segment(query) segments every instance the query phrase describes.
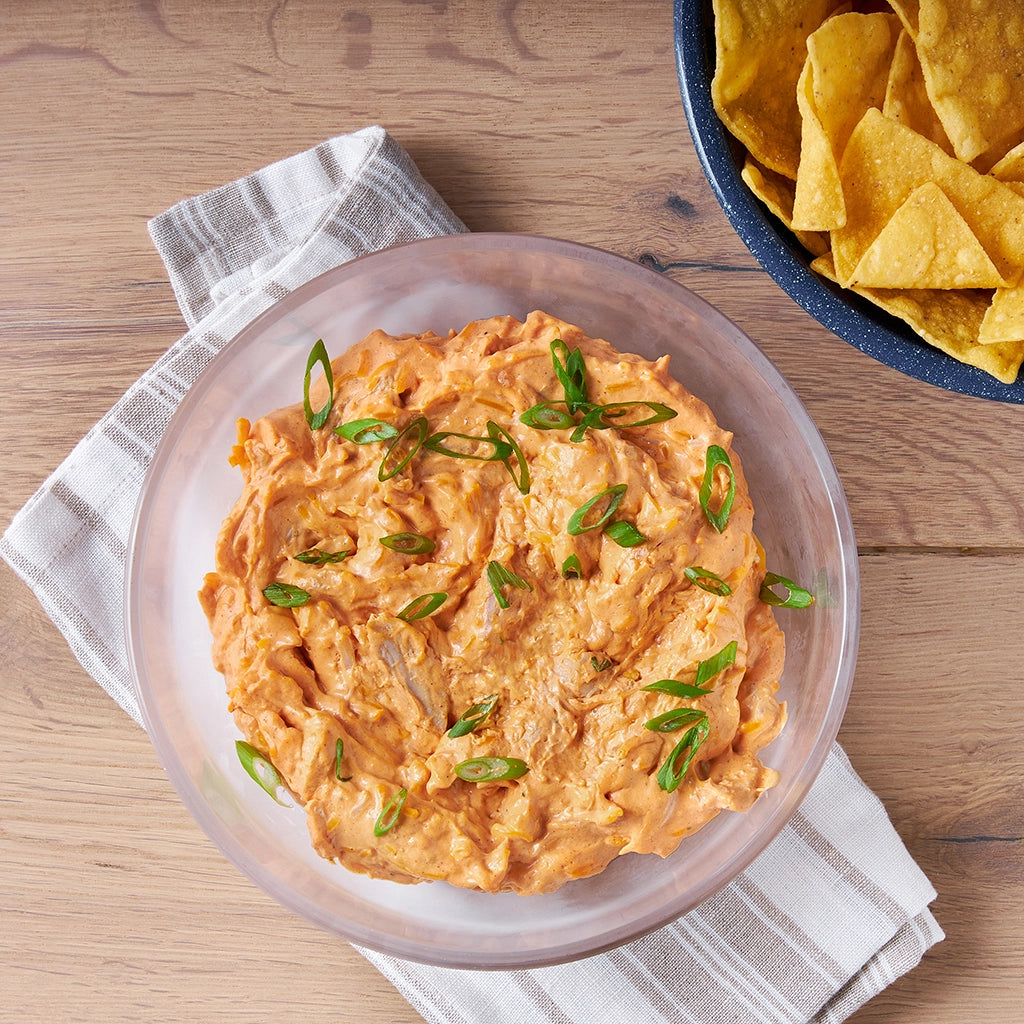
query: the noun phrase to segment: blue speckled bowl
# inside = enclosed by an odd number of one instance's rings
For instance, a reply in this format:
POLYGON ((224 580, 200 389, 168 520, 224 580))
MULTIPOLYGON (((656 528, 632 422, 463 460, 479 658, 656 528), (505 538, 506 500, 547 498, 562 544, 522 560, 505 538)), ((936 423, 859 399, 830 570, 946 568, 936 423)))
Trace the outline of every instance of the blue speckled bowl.
POLYGON ((678 74, 683 104, 698 156, 718 201, 743 242, 766 271, 806 311, 841 338, 873 358, 908 375, 947 390, 1002 402, 1024 404, 1024 379, 1010 385, 1003 384, 982 371, 960 363, 921 340, 909 327, 854 293, 842 290, 809 270, 810 257, 792 235, 756 200, 740 177, 743 151, 719 121, 712 103, 710 87, 715 54, 710 0, 674 0, 674 27, 678 74))

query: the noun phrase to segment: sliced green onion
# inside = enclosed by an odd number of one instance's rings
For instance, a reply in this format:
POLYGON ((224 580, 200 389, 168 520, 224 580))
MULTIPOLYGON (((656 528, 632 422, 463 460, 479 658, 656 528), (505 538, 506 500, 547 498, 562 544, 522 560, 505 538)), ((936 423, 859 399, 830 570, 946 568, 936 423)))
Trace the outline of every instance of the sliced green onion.
POLYGON ((553 341, 550 346, 555 372, 564 390, 566 404, 570 412, 574 413, 588 404, 586 388, 586 371, 584 357, 578 348, 571 351, 563 340, 560 338, 553 341))
POLYGON ((303 389, 303 404, 306 421, 311 429, 318 429, 325 424, 330 413, 333 402, 333 373, 329 357, 324 343, 321 338, 314 345, 309 354, 305 370, 303 389), (311 407, 309 394, 312 370, 318 362, 322 365, 329 392, 329 398, 323 407, 315 412, 311 407))
POLYGON ((687 730, 661 767, 657 775, 658 784, 665 791, 672 792, 680 785, 694 757, 708 735, 710 730, 710 724, 706 718, 687 730))
POLYGON ((513 448, 503 440, 492 436, 481 437, 449 431, 432 433, 423 443, 426 449, 454 458, 484 461, 503 461, 513 454, 513 448), (484 446, 485 452, 479 455, 476 451, 461 450, 449 446, 444 443, 449 438, 454 438, 471 443, 475 446, 484 446))
POLYGON ((398 612, 397 616, 405 621, 412 621, 427 617, 434 613, 447 599, 448 595, 444 592, 434 592, 421 595, 415 598, 398 612))
POLYGON ((692 708, 678 708, 656 716, 645 723, 645 728, 652 731, 663 732, 675 731, 685 726, 692 725, 706 718, 706 713, 700 709, 692 708))
POLYGON ((722 532, 726 526, 734 500, 736 488, 736 477, 727 452, 719 445, 711 445, 707 450, 705 472, 698 494, 699 501, 707 519, 718 532, 722 532), (716 469, 719 465, 725 467, 728 473, 729 481, 726 491, 716 511, 711 508, 711 502, 714 489, 716 469))
POLYGON ((760 600, 767 604, 778 607, 799 608, 806 608, 814 603, 815 597, 811 592, 799 586, 792 581, 776 573, 766 572, 760 591, 760 600), (787 592, 787 596, 783 598, 776 594, 772 589, 776 585, 782 586, 787 592))
POLYGON ((412 532, 401 532, 380 538, 380 543, 390 549, 405 554, 429 554, 435 550, 436 544, 433 540, 421 534, 412 532))
POLYGON ((245 741, 236 740, 235 745, 237 756, 243 768, 252 779, 279 804, 287 806, 278 796, 278 792, 283 784, 282 777, 276 768, 268 758, 252 745, 245 741))
POLYGON ((350 781, 352 777, 351 775, 343 777, 341 774, 344 751, 344 745, 343 740, 339 738, 336 742, 335 749, 335 776, 337 780, 343 782, 350 781))
POLYGON ((315 547, 302 551, 292 557, 303 563, 317 565, 339 563, 354 553, 354 549, 350 549, 336 552, 327 552, 315 547))
POLYGON ((623 429, 644 426, 665 421, 678 416, 676 411, 661 403, 641 401, 627 401, 595 406, 587 411, 580 425, 596 429, 623 429), (625 422, 618 422, 622 418, 628 416, 631 411, 640 408, 650 410, 650 415, 625 422))
POLYGON ((599 492, 578 508, 569 519, 567 529, 570 534, 577 535, 597 529, 602 529, 613 517, 627 488, 627 484, 619 484, 607 488, 599 492), (591 523, 587 522, 588 517, 595 508, 598 518, 591 523))
POLYGON ((713 678, 726 668, 735 663, 738 644, 737 641, 732 641, 711 657, 698 663, 695 682, 697 686, 702 686, 713 678))
POLYGON ((497 757, 479 757, 466 760, 456 765, 454 771, 459 778, 469 782, 484 782, 517 779, 528 771, 528 767, 524 761, 515 758, 497 757))
POLYGON ((407 788, 400 788, 384 806, 374 826, 374 835, 380 837, 391 830, 397 822, 408 794, 407 788))
POLYGON ((498 694, 494 693, 486 697, 481 701, 473 704, 464 712, 448 731, 448 735, 454 739, 475 731, 489 716, 498 700, 498 694))
POLYGON ((580 560, 575 553, 568 556, 562 563, 561 572, 562 577, 566 579, 582 579, 582 568, 580 560))
POLYGON ((718 596, 729 596, 732 592, 731 587, 723 580, 711 571, 699 566, 692 566, 684 569, 684 574, 693 584, 706 591, 718 596))
POLYGON ((504 566, 499 562, 491 560, 486 567, 486 576, 499 606, 504 609, 510 608, 510 603, 503 593, 503 589, 507 585, 526 591, 533 591, 532 585, 514 572, 504 566))
POLYGON ((582 442, 586 434, 588 428, 585 422, 580 422, 575 427, 569 438, 571 443, 576 444, 582 442))
POLYGON ((531 479, 528 464, 522 449, 509 432, 504 428, 491 420, 487 420, 488 435, 493 439, 502 440, 510 446, 516 461, 515 468, 507 456, 503 461, 518 489, 524 495, 530 493, 531 479))
POLYGON ((642 686, 643 691, 664 693, 673 696, 686 699, 700 697, 713 691, 693 684, 683 682, 672 679, 666 679, 642 686))
POLYGON ((540 430, 567 429, 576 425, 576 418, 568 411, 562 411, 559 406, 566 407, 566 402, 542 402, 533 406, 520 415, 520 423, 540 430))
POLYGON ((420 416, 409 423, 397 434, 391 442, 381 462, 378 473, 378 479, 382 482, 392 478, 401 472, 423 445, 429 430, 427 418, 420 416))
POLYGON ((290 608, 302 606, 310 600, 311 594, 299 587, 291 584, 275 582, 263 589, 262 593, 269 602, 277 606, 290 608))
POLYGON ((636 546, 645 542, 647 538, 641 534, 633 523, 620 519, 605 526, 604 533, 618 545, 625 548, 636 546))
POLYGON ((606 658, 599 660, 595 654, 591 658, 591 667, 597 672, 602 672, 611 667, 612 663, 610 659, 606 658))
POLYGON ((399 433, 398 429, 393 425, 376 418, 362 418, 340 425, 334 429, 334 433, 356 444, 366 444, 388 440, 397 437, 399 433))

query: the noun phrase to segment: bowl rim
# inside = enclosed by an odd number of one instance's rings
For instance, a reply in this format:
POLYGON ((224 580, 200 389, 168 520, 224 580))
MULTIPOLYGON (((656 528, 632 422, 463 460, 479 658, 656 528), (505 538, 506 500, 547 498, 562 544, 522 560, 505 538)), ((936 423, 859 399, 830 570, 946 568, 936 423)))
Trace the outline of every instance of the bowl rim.
POLYGON ((958 361, 923 341, 905 324, 867 300, 810 271, 809 256, 793 235, 756 199, 742 179, 734 154, 739 146, 717 116, 710 92, 714 51, 710 34, 711 0, 674 0, 673 24, 679 89, 689 129, 701 166, 715 196, 737 234, 761 266, 792 300, 835 335, 875 360, 913 378, 951 392, 1004 403, 1024 404, 1024 371, 1015 384, 1004 384, 982 370, 958 361))
POLYGON ((795 391, 755 342, 710 303, 672 279, 631 260, 596 247, 545 236, 521 233, 483 232, 432 237, 404 243, 355 258, 306 282, 262 312, 225 344, 204 369, 175 410, 146 473, 129 535, 125 574, 124 624, 131 682, 137 696, 143 723, 161 762, 186 808, 226 859, 265 892, 288 909, 338 937, 388 955, 437 966, 490 970, 539 967, 581 959, 625 944, 676 919, 724 887, 762 853, 789 822, 817 778, 834 743, 847 705, 855 671, 860 625, 859 564, 851 517, 838 473, 820 433, 795 391), (635 277, 701 311, 701 315, 722 325, 734 335, 754 368, 785 395, 793 422, 814 458, 831 508, 843 564, 842 590, 846 615, 831 702, 812 747, 801 768, 804 777, 787 792, 785 808, 757 832, 757 842, 746 841, 741 854, 729 861, 728 877, 715 877, 715 885, 690 904, 683 899, 669 903, 655 918, 626 928, 611 927, 602 941, 569 942, 543 952, 484 954, 455 960, 449 952, 440 960, 418 942, 383 942, 371 931, 345 935, 302 895, 280 895, 276 878, 231 837, 225 837, 222 825, 178 767, 166 760, 173 755, 173 741, 141 680, 137 630, 132 627, 137 611, 135 576, 138 569, 139 538, 147 528, 151 511, 146 500, 172 454, 175 427, 201 399, 205 384, 216 376, 217 368, 266 327, 316 295, 330 279, 361 273, 370 262, 404 251, 426 261, 434 254, 445 254, 455 247, 485 250, 513 249, 595 261, 635 277))

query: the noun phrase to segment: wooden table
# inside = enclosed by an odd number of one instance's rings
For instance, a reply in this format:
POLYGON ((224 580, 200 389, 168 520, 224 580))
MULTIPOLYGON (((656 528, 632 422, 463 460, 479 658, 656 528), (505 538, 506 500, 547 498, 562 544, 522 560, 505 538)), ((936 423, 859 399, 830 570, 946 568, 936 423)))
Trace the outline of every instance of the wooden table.
MULTIPOLYGON (((10 1, 0 7, 2 302, 0 313, 1 528, 86 431, 185 328, 145 222, 172 204, 325 139, 376 122, 387 127, 471 230, 539 232, 591 244, 652 264, 719 307, 765 349, 805 401, 834 456, 852 508, 863 580, 863 636, 854 692, 840 740, 940 894, 933 908, 948 937, 919 966, 860 1011, 854 1021, 926 1024, 1021 1020, 1024 1013, 1024 754, 1019 740, 1024 718, 1024 412, 943 392, 877 364, 814 323, 757 267, 714 201, 691 144, 677 89, 669 2, 294 0, 10 1)), ((357 953, 272 903, 223 859, 182 808, 142 731, 86 676, 27 588, 3 565, 0 610, 2 813, 0 824, 0 1018, 30 1022, 281 1021, 414 1024, 420 1018, 357 953), (298 964, 320 981, 296 985, 298 964)))

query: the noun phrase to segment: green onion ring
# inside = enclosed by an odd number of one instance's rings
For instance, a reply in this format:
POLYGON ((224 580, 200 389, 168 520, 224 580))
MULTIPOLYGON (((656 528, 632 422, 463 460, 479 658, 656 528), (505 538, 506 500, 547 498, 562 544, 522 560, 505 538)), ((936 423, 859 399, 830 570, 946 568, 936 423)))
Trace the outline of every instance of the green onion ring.
POLYGON ((694 757, 711 730, 707 718, 687 730, 661 767, 657 775, 657 780, 660 788, 667 792, 673 792, 681 783, 694 757))
POLYGON ((814 603, 815 597, 811 592, 799 586, 792 581, 776 573, 766 572, 759 594, 760 600, 767 604, 778 607, 799 608, 806 608, 814 603), (771 588, 779 584, 786 589, 788 593, 784 599, 778 596, 771 588))
POLYGON ((499 562, 491 560, 486 567, 486 577, 496 598, 498 605, 504 609, 510 608, 510 603, 503 593, 503 588, 508 585, 527 591, 533 591, 532 585, 499 562))
POLYGON ((665 679, 643 686, 641 690, 652 692, 658 692, 685 699, 699 697, 711 693, 711 689, 703 688, 690 683, 681 682, 674 679, 665 679))
POLYGON ((334 433, 356 444, 366 444, 393 439, 398 436, 399 432, 397 428, 391 424, 376 418, 362 418, 340 425, 334 429, 334 433))
POLYGON ((235 740, 236 753, 243 768, 254 781, 280 805, 287 806, 278 796, 278 792, 283 785, 282 777, 271 761, 254 746, 243 740, 235 740))
POLYGON ((685 726, 692 725, 706 718, 706 713, 700 709, 692 708, 677 708, 659 715, 645 722, 645 728, 652 731, 661 732, 675 731, 685 726))
POLYGON ((504 441, 493 436, 481 437, 449 431, 432 433, 423 443, 424 447, 437 453, 460 459, 470 459, 480 461, 503 461, 513 454, 513 448, 504 441), (490 454, 477 454, 452 448, 444 444, 445 440, 450 437, 490 447, 490 454))
POLYGON ((711 571, 699 566, 692 566, 684 569, 684 575, 695 585, 709 593, 719 596, 729 596, 732 592, 731 587, 723 580, 711 571))
POLYGON ((448 594, 444 592, 434 592, 420 595, 412 600, 398 612, 397 616, 407 622, 416 620, 430 616, 447 600, 448 594))
POLYGON ((678 416, 676 411, 661 403, 642 401, 627 401, 595 406, 587 411, 580 425, 596 429, 624 429, 649 425, 665 421, 678 416), (650 416, 625 423, 608 421, 609 417, 625 416, 629 411, 638 407, 643 407, 652 411, 650 416))
POLYGON ((604 533, 620 547, 628 548, 636 546, 645 542, 647 538, 641 534, 633 523, 620 519, 605 526, 604 533))
POLYGON ((454 769, 456 775, 462 780, 475 783, 495 781, 512 780, 520 777, 528 771, 528 767, 524 761, 515 758, 497 757, 479 757, 466 760, 456 765, 454 769))
POLYGON ((416 532, 400 532, 380 538, 380 544, 399 553, 416 555, 433 553, 437 544, 430 538, 416 532))
POLYGON ((355 552, 351 549, 335 552, 326 552, 319 548, 315 547, 302 551, 292 557, 305 564, 321 565, 326 564, 340 563, 355 552))
POLYGON ((567 429, 576 425, 576 421, 573 415, 568 411, 562 412, 556 407, 567 405, 563 402, 542 402, 531 407, 519 416, 519 421, 525 425, 541 430, 567 429))
POLYGON ((587 404, 586 381, 586 371, 584 358, 579 348, 571 351, 562 339, 558 338, 550 344, 555 373, 563 387, 566 404, 570 412, 574 413, 587 404))
POLYGON ((575 553, 570 555, 563 561, 561 569, 561 576, 565 579, 582 579, 582 566, 579 558, 575 553))
POLYGON ((735 640, 724 646, 721 650, 711 657, 698 663, 695 683, 698 687, 702 686, 713 678, 726 668, 735 663, 738 644, 735 640))
POLYGON ((392 478, 402 471, 422 446, 427 436, 429 428, 426 417, 419 416, 404 427, 391 442, 381 462, 378 473, 378 479, 383 482, 392 478))
POLYGON ((492 420, 487 420, 488 435, 495 440, 503 439, 511 448, 516 461, 515 469, 507 456, 503 461, 517 488, 524 495, 530 493, 531 478, 526 458, 519 445, 507 430, 492 420))
POLYGON ((374 835, 378 837, 383 836, 392 829, 397 822, 408 794, 407 788, 400 788, 385 804, 374 826, 374 835))
POLYGON ((736 485, 736 477, 727 452, 719 445, 712 445, 707 449, 705 471, 698 495, 699 501, 709 523, 720 533, 725 529, 735 497, 736 485), (711 501, 715 478, 715 471, 718 466, 724 466, 728 471, 729 485, 717 511, 712 510, 711 501))
POLYGON ((310 600, 311 595, 300 587, 290 584, 275 581, 262 590, 263 595, 270 603, 280 607, 290 608, 302 606, 310 600))
POLYGON ((486 697, 481 701, 473 704, 464 712, 448 731, 448 735, 454 739, 475 731, 487 719, 498 700, 498 693, 486 697))
POLYGON ((627 484, 618 484, 604 489, 596 494, 576 510, 569 519, 566 530, 573 535, 577 535, 597 529, 602 529, 612 518, 618 507, 627 488, 627 484), (589 525, 585 525, 585 520, 592 509, 602 501, 606 501, 604 511, 596 521, 589 525))
POLYGON ((333 402, 333 373, 329 357, 323 340, 319 339, 311 349, 306 364, 303 387, 303 405, 305 416, 308 426, 312 429, 318 429, 325 424, 330 413, 333 402), (322 408, 314 412, 311 407, 309 396, 312 370, 318 362, 322 365, 329 392, 329 398, 322 408))

